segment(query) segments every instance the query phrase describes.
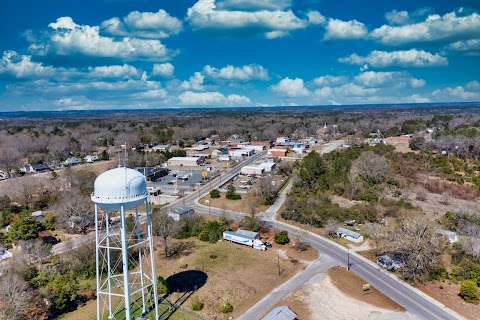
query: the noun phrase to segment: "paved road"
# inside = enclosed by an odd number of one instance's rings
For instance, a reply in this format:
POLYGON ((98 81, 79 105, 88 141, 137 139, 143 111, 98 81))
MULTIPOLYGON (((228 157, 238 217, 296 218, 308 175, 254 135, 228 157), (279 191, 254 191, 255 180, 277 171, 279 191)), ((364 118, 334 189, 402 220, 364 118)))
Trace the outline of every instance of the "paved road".
MULTIPOLYGON (((197 191, 187 195, 168 204, 166 207, 174 207, 182 204, 189 205, 194 205, 196 200, 199 199, 209 193, 211 189, 217 188, 222 184, 233 178, 235 176, 240 173, 242 167, 251 164, 266 154, 266 152, 260 152, 248 158, 234 167, 202 186, 197 191)), ((95 241, 95 233, 93 232, 77 238, 59 243, 53 246, 52 251, 53 254, 61 254, 78 247, 86 243, 95 241)), ((140 223, 146 223, 146 216, 140 216, 139 219, 140 223)))
MULTIPOLYGON (((283 191, 272 206, 263 215, 264 222, 275 228, 287 229, 292 235, 301 232, 306 238, 310 245, 321 253, 321 257, 315 264, 276 289, 255 305, 239 318, 243 320, 259 319, 286 295, 300 287, 317 273, 322 272, 322 268, 328 266, 328 263, 321 264, 322 258, 325 261, 334 262, 332 266, 337 265, 347 266, 347 259, 351 265, 350 270, 356 274, 403 307, 417 319, 465 319, 439 302, 406 283, 369 260, 330 240, 291 225, 276 220, 275 216, 281 206, 284 202, 287 194, 293 185, 289 184, 283 191)), ((216 215, 224 215, 233 219, 241 219, 246 216, 242 213, 210 208, 210 213, 216 215)), ((197 203, 196 209, 207 213, 208 207, 197 203)), ((336 149, 332 147, 329 151, 336 149)), ((338 142, 337 146, 342 145, 338 142)))

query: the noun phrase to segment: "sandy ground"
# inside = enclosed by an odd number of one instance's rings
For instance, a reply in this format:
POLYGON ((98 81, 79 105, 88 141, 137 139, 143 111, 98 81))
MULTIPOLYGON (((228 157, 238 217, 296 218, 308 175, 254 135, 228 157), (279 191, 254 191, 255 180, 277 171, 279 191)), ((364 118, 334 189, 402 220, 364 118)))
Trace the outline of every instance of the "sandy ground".
POLYGON ((429 283, 419 287, 420 290, 439 301, 440 301, 450 308, 466 318, 474 320, 480 319, 480 305, 477 305, 465 302, 458 294, 459 292, 460 284, 452 283, 448 281, 440 282, 429 283))
POLYGON ((410 314, 406 313, 403 309, 394 302, 373 288, 372 293, 363 295, 361 292, 361 285, 365 282, 342 268, 332 268, 327 273, 320 274, 313 278, 300 289, 286 296, 278 305, 288 305, 297 315, 299 319, 312 320, 339 319, 345 320, 350 319, 354 320, 363 319, 413 319, 410 314), (346 294, 344 291, 350 290, 351 294, 346 294))

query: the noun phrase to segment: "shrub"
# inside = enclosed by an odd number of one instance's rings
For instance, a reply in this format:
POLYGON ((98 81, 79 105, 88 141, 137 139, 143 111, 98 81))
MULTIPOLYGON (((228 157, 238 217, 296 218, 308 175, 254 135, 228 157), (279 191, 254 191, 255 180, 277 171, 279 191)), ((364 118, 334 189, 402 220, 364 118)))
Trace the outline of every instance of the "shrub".
POLYGON ((169 289, 168 284, 164 278, 160 276, 157 279, 157 293, 160 294, 165 295, 169 293, 169 289))
POLYGON ((210 191, 210 197, 213 198, 218 198, 222 197, 220 195, 220 191, 218 189, 214 189, 210 191))
POLYGON ((227 301, 226 301, 221 305, 220 310, 223 313, 229 313, 233 312, 233 305, 227 301))
POLYGON ((230 183, 227 188, 226 198, 230 200, 239 200, 241 199, 241 195, 236 193, 236 190, 232 183, 231 185, 230 183))
POLYGON ((288 231, 284 230, 283 230, 274 235, 274 239, 276 243, 281 244, 286 244, 290 242, 289 236, 288 235, 288 231))
POLYGON ((195 311, 199 311, 203 309, 204 305, 204 303, 199 300, 197 296, 193 301, 191 307, 191 309, 195 311))
POLYGON ((478 290, 478 286, 474 280, 466 280, 461 283, 460 292, 459 296, 467 302, 477 304, 479 303, 479 299, 480 295, 478 290))

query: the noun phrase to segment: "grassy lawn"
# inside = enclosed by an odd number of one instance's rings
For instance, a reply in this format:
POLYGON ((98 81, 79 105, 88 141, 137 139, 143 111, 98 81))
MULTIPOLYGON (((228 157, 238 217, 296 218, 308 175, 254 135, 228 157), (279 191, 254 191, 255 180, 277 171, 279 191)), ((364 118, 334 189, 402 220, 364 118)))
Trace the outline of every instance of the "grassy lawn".
MULTIPOLYGON (((164 258, 163 253, 163 248, 156 239, 155 257, 157 269, 157 276, 161 276, 170 283, 176 283, 168 298, 169 301, 179 304, 190 311, 193 301, 197 299, 204 303, 204 309, 198 312, 204 317, 221 319, 236 318, 253 305, 269 292, 304 268, 304 265, 298 262, 298 257, 281 255, 280 262, 282 273, 278 275, 278 250, 284 251, 289 246, 274 247, 264 252, 240 245, 222 241, 214 244, 203 242, 193 238, 185 240, 170 240, 170 246, 177 246, 181 244, 183 249, 174 257, 164 258), (235 308, 231 314, 219 314, 219 306, 225 301, 229 301, 235 308)), ((94 319, 96 314, 96 301, 93 300, 73 311, 58 318, 64 320, 81 320, 94 319)), ((167 312, 163 313, 167 308, 163 304, 160 313, 164 315, 159 319, 184 320, 194 319, 190 315, 179 310, 171 315, 167 312)))

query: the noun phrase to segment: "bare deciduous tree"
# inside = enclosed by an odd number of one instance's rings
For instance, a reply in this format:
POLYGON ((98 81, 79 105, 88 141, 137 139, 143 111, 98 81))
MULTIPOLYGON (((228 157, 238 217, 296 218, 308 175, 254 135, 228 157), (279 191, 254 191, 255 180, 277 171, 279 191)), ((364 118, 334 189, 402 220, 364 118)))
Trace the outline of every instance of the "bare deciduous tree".
POLYGON ((10 179, 11 171, 21 166, 21 156, 19 152, 14 148, 9 146, 5 146, 2 149, 1 153, 0 151, 0 167, 5 169, 6 173, 10 179))
POLYGON ((335 236, 339 225, 337 220, 332 218, 330 218, 326 221, 325 226, 325 232, 326 232, 328 236, 333 237, 335 236))
POLYGON ((467 254, 475 258, 480 258, 480 227, 469 223, 464 225, 462 229, 463 236, 460 243, 463 251, 467 254))
POLYGON ((86 197, 80 194, 73 192, 65 192, 57 205, 52 209, 58 217, 58 221, 62 224, 62 226, 74 232, 86 233, 88 227, 94 223, 95 218, 92 201, 86 197))
POLYGON ((414 216, 402 217, 386 236, 385 246, 384 250, 401 261, 403 265, 402 270, 405 274, 411 277, 415 280, 423 280, 428 273, 436 269, 440 264, 440 259, 448 243, 445 237, 438 234, 436 226, 429 220, 423 216, 414 216))
POLYGON ((358 175, 368 182, 375 183, 379 183, 383 181, 387 175, 389 169, 387 160, 384 156, 380 156, 372 152, 369 151, 364 153, 358 158, 354 161, 353 165, 355 168, 358 175))
POLYGON ((164 255, 166 259, 168 256, 168 251, 169 247, 168 238, 175 235, 180 229, 180 224, 177 222, 164 211, 156 209, 152 214, 151 221, 152 219, 152 228, 154 235, 161 237, 162 243, 164 247, 164 255))
POLYGON ((30 301, 30 289, 27 283, 18 275, 14 273, 10 273, 0 277, 0 313, 3 319, 23 319, 25 309, 28 305, 30 301))

